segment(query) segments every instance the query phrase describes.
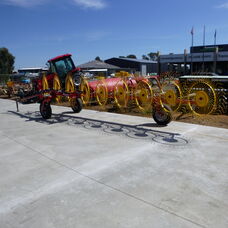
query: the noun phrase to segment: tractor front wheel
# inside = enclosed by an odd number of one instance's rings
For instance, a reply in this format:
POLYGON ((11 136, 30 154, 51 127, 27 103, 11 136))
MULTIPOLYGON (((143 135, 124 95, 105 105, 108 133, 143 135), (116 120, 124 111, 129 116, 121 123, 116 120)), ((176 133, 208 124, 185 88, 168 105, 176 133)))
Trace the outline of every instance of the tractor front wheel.
POLYGON ((82 110, 83 104, 82 100, 80 99, 82 98, 74 98, 76 99, 71 99, 70 104, 71 102, 71 107, 74 113, 78 113, 82 110))
POLYGON ((40 104, 40 113, 43 118, 43 119, 47 119, 51 118, 52 112, 52 111, 51 107, 50 102, 43 100, 40 104))

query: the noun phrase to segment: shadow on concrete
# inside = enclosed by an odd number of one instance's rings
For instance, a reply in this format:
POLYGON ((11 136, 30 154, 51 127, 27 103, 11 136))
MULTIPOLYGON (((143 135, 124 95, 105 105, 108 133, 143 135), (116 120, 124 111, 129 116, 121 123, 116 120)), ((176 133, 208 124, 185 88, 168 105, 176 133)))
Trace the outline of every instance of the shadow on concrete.
POLYGON ((44 124, 49 125, 64 123, 68 125, 85 128, 91 130, 97 130, 102 131, 108 134, 113 134, 121 136, 125 136, 129 138, 143 140, 147 140, 155 142, 162 144, 181 146, 185 145, 189 142, 180 136, 180 134, 151 129, 145 128, 146 127, 157 127, 157 125, 153 123, 147 123, 139 125, 131 125, 123 124, 112 122, 99 120, 95 119, 80 117, 68 115, 74 112, 64 112, 60 114, 52 114, 52 119, 45 120, 41 117, 39 112, 29 112, 23 113, 11 111, 7 111, 10 113, 18 116, 26 121, 33 121, 44 124))

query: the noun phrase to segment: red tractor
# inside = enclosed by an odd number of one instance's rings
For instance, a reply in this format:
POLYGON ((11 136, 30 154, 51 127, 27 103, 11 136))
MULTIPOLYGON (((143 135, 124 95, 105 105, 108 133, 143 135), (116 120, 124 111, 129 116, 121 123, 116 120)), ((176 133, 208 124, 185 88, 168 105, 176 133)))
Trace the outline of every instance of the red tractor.
POLYGON ((70 54, 65 54, 51 59, 47 61, 48 68, 48 72, 39 77, 32 80, 32 90, 28 93, 20 92, 19 95, 21 99, 20 101, 25 104, 29 103, 33 103, 37 102, 40 103, 40 112, 43 118, 46 119, 50 118, 52 114, 51 106, 50 105, 52 100, 59 101, 66 96, 70 103, 72 110, 76 113, 80 112, 82 108, 81 91, 79 91, 80 84, 81 82, 80 69, 76 68, 70 54))

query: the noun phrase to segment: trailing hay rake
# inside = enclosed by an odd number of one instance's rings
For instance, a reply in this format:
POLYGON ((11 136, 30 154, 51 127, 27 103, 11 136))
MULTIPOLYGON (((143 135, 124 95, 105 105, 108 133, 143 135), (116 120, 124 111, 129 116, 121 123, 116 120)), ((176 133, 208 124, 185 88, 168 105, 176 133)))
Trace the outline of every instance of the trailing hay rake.
POLYGON ((158 76, 144 77, 130 77, 105 79, 101 80, 89 81, 86 84, 87 88, 86 91, 90 94, 82 94, 86 97, 91 99, 86 101, 87 105, 98 102, 97 104, 105 107, 109 102, 120 109, 132 107, 132 104, 143 112, 151 111, 152 113, 158 109, 163 109, 168 113, 179 112, 184 105, 188 111, 196 115, 208 115, 213 113, 217 110, 218 104, 219 94, 213 83, 207 80, 198 80, 191 84, 186 88, 183 87, 178 80, 165 80, 161 83, 158 76))

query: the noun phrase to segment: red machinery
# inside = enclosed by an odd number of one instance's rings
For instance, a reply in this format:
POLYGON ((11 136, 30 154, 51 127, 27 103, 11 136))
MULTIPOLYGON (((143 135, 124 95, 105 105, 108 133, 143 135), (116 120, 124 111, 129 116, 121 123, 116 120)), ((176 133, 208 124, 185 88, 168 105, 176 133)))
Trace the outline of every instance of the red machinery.
POLYGON ((84 81, 83 91, 83 95, 82 100, 85 105, 89 105, 95 102, 101 106, 104 106, 109 103, 112 104, 121 109, 124 108, 128 108, 133 106, 138 107, 141 111, 146 112, 152 112, 153 117, 158 124, 163 125, 168 124, 171 120, 171 115, 169 106, 163 102, 162 89, 158 76, 152 76, 147 78, 143 77, 134 77, 129 75, 124 77, 117 77, 91 81, 87 82, 84 81), (152 88, 152 83, 155 83, 156 89, 152 88))
MULTIPOLYGON (((70 103, 72 110, 77 113, 81 111, 82 107, 81 92, 79 89, 81 81, 80 70, 79 68, 76 68, 71 58, 71 54, 65 54, 52 59, 48 60, 48 72, 37 78, 32 80, 32 90, 25 94, 22 90, 18 95, 20 96, 20 102, 25 104, 38 102, 40 105, 40 112, 43 118, 46 119, 50 118, 52 114, 51 103, 52 100, 60 101, 63 97, 67 97, 70 103)), ((18 102, 17 105, 18 108, 18 102)))
MULTIPOLYGON (((167 125, 171 120, 171 115, 169 105, 164 104, 163 100, 162 91, 163 91, 157 76, 149 77, 151 78, 139 77, 132 77, 128 75, 123 75, 119 77, 105 79, 93 81, 88 81, 81 77, 80 69, 75 67, 70 54, 65 54, 48 60, 48 72, 33 80, 32 85, 32 90, 28 93, 21 93, 19 102, 25 103, 33 103, 37 102, 40 103, 40 112, 43 118, 46 119, 50 118, 52 114, 51 103, 53 100, 60 102, 65 97, 67 98, 73 111, 77 113, 81 111, 82 107, 82 103, 87 104, 94 100, 100 105, 104 106, 110 101, 115 103, 118 108, 126 108, 131 100, 141 111, 152 110, 152 116, 157 123, 161 125, 167 125), (157 90, 152 89, 151 80, 155 82, 157 90)), ((175 95, 170 92, 169 97, 175 95)), ((173 97, 169 100, 172 101, 173 97)))

